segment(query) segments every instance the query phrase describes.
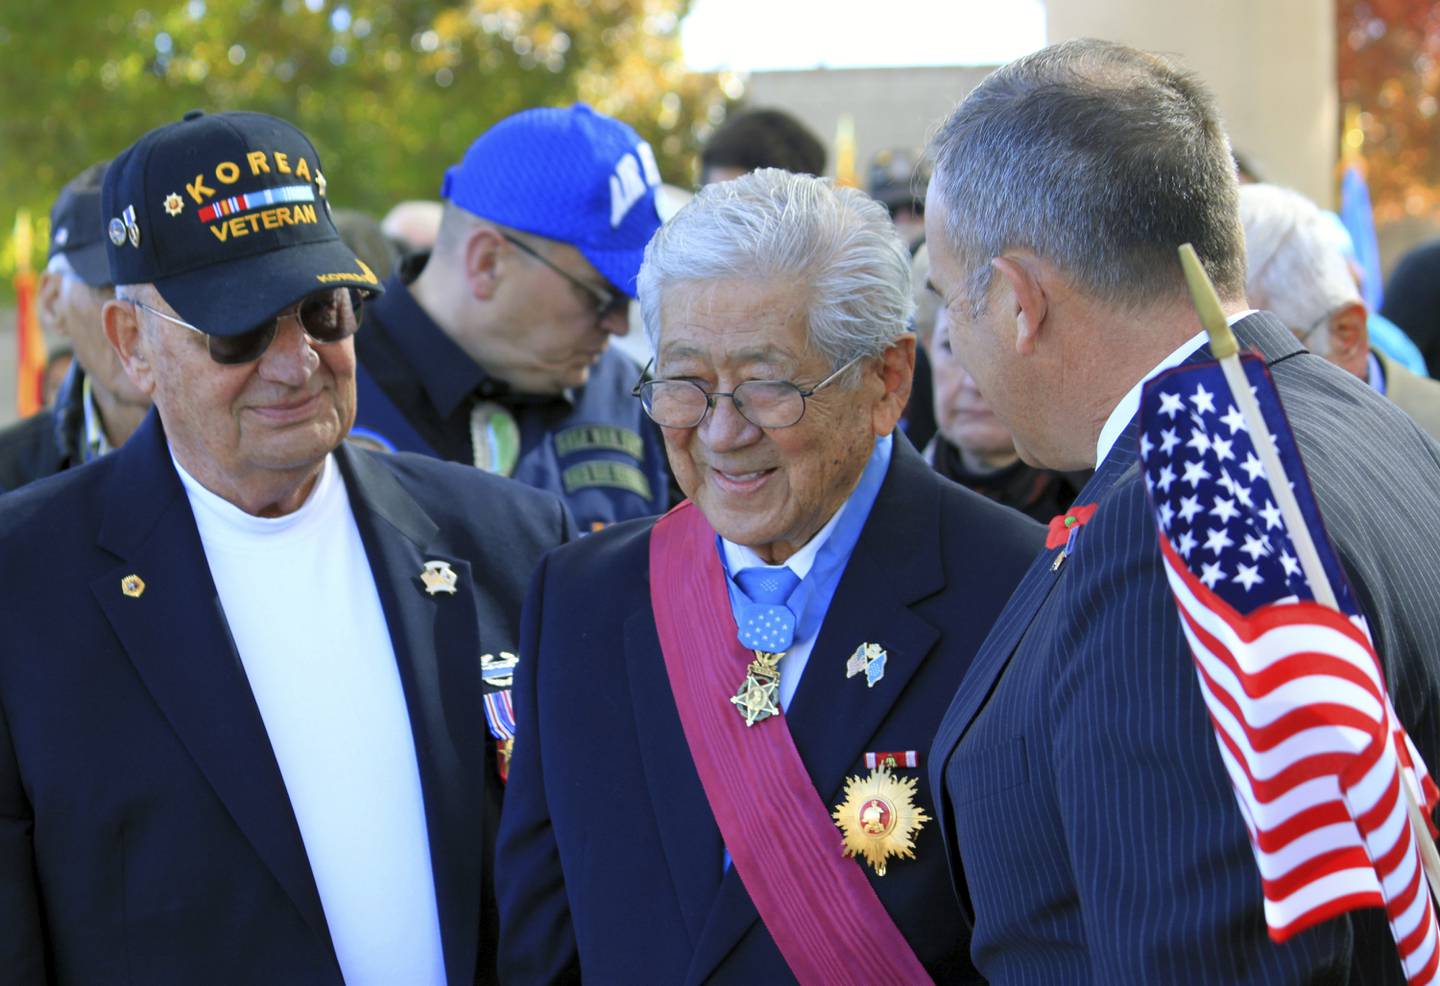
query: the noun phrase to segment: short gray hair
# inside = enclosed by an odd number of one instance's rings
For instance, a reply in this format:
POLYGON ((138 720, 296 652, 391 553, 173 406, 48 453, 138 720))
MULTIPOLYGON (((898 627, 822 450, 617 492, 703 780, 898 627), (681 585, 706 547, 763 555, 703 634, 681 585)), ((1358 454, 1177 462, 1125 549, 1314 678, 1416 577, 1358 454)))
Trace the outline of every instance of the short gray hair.
POLYGON ((836 369, 859 356, 878 356, 907 330, 915 306, 911 296, 909 251, 895 230, 886 210, 859 189, 837 186, 833 180, 763 168, 731 181, 708 185, 661 228, 648 245, 638 279, 638 295, 646 332, 652 347, 658 350, 663 293, 676 285, 723 279, 786 280, 806 285, 811 293, 808 309, 810 342, 836 369))
MULTIPOLYGON (((1294 331, 1305 332, 1343 305, 1362 300, 1334 223, 1317 206, 1298 192, 1272 185, 1254 184, 1241 187, 1239 200, 1248 257, 1247 294, 1252 304, 1271 311, 1294 331)), ((1328 352, 1328 330, 1308 338, 1311 348, 1322 355, 1328 352)))
POLYGON ((992 275, 991 260, 1011 249, 1028 249, 1057 267, 1087 294, 1113 306, 1131 309, 1184 294, 1185 286, 1176 250, 1184 242, 1192 243, 1223 298, 1239 298, 1244 283, 1244 252, 1236 208, 1236 179, 1229 144, 1212 97, 1198 79, 1154 55, 1111 42, 1081 39, 1048 47, 999 68, 966 97, 939 130, 932 143, 936 192, 946 214, 946 236, 965 274, 964 296, 977 312, 983 310, 992 275))

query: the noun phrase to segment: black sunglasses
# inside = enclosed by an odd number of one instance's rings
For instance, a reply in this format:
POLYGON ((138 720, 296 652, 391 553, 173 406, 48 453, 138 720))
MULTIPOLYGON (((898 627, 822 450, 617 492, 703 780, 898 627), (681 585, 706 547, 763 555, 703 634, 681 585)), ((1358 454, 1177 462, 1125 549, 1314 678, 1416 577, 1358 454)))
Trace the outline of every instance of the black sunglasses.
POLYGON ((364 301, 370 294, 356 287, 333 289, 315 293, 263 324, 234 335, 213 335, 190 323, 135 300, 129 303, 158 317, 189 329, 205 337, 210 358, 220 365, 236 365, 254 362, 262 357, 278 334, 280 321, 287 317, 296 317, 308 338, 318 344, 334 344, 354 335, 360 324, 364 301))

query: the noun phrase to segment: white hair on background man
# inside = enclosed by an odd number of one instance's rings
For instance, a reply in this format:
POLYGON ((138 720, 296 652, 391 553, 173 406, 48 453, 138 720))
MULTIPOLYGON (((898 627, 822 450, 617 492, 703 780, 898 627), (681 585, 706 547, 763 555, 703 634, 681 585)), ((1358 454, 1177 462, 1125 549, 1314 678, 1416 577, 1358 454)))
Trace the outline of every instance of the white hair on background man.
POLYGON ((885 208, 857 189, 838 186, 831 180, 774 169, 762 169, 736 179, 704 186, 649 242, 638 280, 638 294, 645 328, 653 349, 658 347, 662 298, 671 286, 732 279, 789 281, 810 288, 809 314, 811 343, 837 368, 859 356, 877 356, 907 330, 915 308, 910 287, 910 253, 896 231, 885 208))
MULTIPOLYGON (((1246 240, 1247 266, 1246 290, 1250 304, 1274 313, 1292 329, 1303 336, 1341 306, 1362 300, 1333 223, 1308 199, 1293 190, 1266 184, 1250 184, 1240 187, 1240 213, 1246 240)), ((1316 331, 1305 339, 1312 350, 1323 356, 1328 350, 1328 331, 1316 331)))

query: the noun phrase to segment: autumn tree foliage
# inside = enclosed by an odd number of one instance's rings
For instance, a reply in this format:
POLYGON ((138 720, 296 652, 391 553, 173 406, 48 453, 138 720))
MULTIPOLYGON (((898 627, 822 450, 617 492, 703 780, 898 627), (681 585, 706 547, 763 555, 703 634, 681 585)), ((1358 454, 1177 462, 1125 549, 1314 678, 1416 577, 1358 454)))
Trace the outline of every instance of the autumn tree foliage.
POLYGON ((0 88, 6 104, 0 115, 0 219, 7 225, 22 205, 43 216, 62 183, 94 160, 112 156, 153 126, 177 119, 189 108, 258 110, 291 119, 309 134, 323 156, 333 202, 379 214, 404 197, 436 198, 443 170, 490 124, 522 108, 585 101, 632 124, 653 143, 666 179, 686 184, 698 130, 720 116, 724 98, 712 78, 687 75, 680 61, 678 28, 691 0, 105 0, 5 0, 0 5, 0 88))
POLYGON ((1428 0, 1337 0, 1338 77, 1342 112, 1356 108, 1363 145, 1357 139, 1360 135, 1341 126, 1351 150, 1360 145, 1378 221, 1440 213, 1440 5, 1428 0))

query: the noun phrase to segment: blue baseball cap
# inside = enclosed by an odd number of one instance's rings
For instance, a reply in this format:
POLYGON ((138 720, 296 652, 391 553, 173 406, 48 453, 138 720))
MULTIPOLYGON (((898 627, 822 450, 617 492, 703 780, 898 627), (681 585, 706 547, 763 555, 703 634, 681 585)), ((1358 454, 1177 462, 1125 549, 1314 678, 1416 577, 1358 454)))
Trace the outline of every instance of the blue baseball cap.
POLYGON ((101 221, 101 185, 108 162, 100 162, 90 166, 64 186, 51 211, 51 238, 46 261, 57 255, 64 255, 75 273, 83 282, 92 287, 102 287, 111 283, 106 253, 104 225, 101 221))
POLYGON ((645 247, 660 225, 654 197, 661 180, 652 150, 631 127, 580 104, 565 109, 551 108, 525 110, 499 122, 474 141, 460 163, 447 169, 440 194, 472 214, 510 228, 574 246, 614 286, 633 298, 645 247))
POLYGON ((354 287, 379 292, 379 278, 341 240, 332 221, 319 156, 309 139, 289 122, 264 114, 245 112, 204 113, 192 110, 180 121, 150 131, 119 155, 105 172, 100 206, 110 270, 114 284, 152 283, 181 318, 213 335, 236 335, 263 323, 308 295, 327 288, 354 287))

